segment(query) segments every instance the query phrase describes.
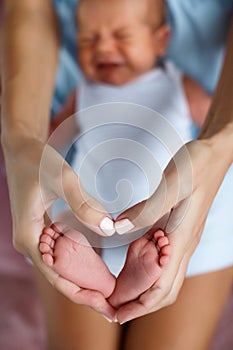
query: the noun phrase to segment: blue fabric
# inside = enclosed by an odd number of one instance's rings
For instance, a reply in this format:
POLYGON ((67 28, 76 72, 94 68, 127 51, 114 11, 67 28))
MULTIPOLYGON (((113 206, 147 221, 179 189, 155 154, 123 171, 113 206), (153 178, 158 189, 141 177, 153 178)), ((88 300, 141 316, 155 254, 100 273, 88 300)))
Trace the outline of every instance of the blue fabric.
POLYGON ((168 16, 168 21, 170 25, 172 35, 168 51, 168 55, 177 65, 183 71, 197 79, 205 88, 210 93, 212 93, 216 85, 222 64, 227 31, 231 14, 233 9, 233 0, 167 0, 168 16))
MULTIPOLYGON (((53 0, 55 7, 59 23, 60 30, 61 44, 59 58, 59 65, 57 73, 54 95, 51 110, 51 114, 52 116, 59 111, 62 107, 66 98, 69 94, 77 85, 79 81, 80 77, 80 72, 78 68, 77 61, 76 31, 77 32, 75 16, 78 0, 53 0)), ((75 146, 73 145, 66 156, 66 161, 71 164, 75 151, 75 146)))
POLYGON ((59 58, 59 66, 57 74, 56 83, 54 94, 54 97, 52 105, 52 115, 56 113, 62 106, 66 97, 77 85, 80 78, 80 72, 77 65, 77 58, 76 35, 76 30, 77 32, 75 17, 75 12, 78 0, 53 0, 57 14, 59 22, 61 41, 60 53, 59 58))

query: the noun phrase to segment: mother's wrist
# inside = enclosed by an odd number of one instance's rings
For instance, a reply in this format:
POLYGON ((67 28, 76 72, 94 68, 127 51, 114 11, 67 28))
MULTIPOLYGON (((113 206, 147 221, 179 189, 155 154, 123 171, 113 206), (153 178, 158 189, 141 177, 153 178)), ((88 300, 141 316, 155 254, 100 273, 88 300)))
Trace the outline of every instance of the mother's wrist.
POLYGON ((205 141, 211 148, 215 154, 217 158, 215 159, 219 159, 224 162, 228 168, 233 161, 233 121, 227 123, 223 123, 213 122, 211 126, 203 130, 200 134, 198 138, 205 141))
POLYGON ((14 158, 16 159, 19 156, 24 154, 25 153, 32 152, 33 154, 33 149, 35 146, 35 149, 42 148, 45 143, 46 142, 42 142, 39 138, 32 137, 31 135, 24 133, 22 133, 12 130, 9 132, 4 132, 4 130, 2 130, 1 137, 1 142, 4 155, 9 159, 14 158))
POLYGON ((26 128, 18 126, 20 125, 16 125, 13 127, 7 127, 3 125, 2 124, 1 133, 1 143, 4 151, 11 153, 11 152, 16 153, 22 148, 25 148, 26 145, 31 145, 39 143, 44 144, 42 143, 46 143, 47 137, 47 130, 46 130, 42 132, 34 133, 33 130, 33 126, 30 127, 32 128, 26 128))

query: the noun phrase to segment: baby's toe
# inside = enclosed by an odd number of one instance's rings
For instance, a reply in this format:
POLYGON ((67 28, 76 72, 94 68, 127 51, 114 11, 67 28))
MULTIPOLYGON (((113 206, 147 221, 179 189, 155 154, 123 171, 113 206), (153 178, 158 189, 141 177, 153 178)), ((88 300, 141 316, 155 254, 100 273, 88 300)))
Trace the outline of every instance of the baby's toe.
POLYGON ((159 260, 160 266, 164 266, 168 264, 170 259, 171 258, 167 255, 162 255, 164 256, 161 256, 159 260))
POLYGON ((161 255, 165 255, 170 256, 171 254, 172 249, 170 244, 163 246, 160 253, 161 255))
POLYGON ((45 227, 43 230, 43 234, 45 234, 52 237, 54 236, 54 230, 53 230, 49 227, 45 227))
POLYGON ((46 243, 41 242, 39 245, 39 249, 42 254, 47 253, 48 253, 52 254, 53 252, 52 248, 46 243))
POLYGON ((42 257, 43 261, 46 265, 51 266, 54 264, 54 260, 52 255, 47 253, 45 254, 43 254, 42 257))
POLYGON ((52 226, 54 225, 51 225, 51 227, 45 227, 43 230, 43 234, 45 234, 49 236, 53 239, 57 239, 61 234, 59 231, 59 233, 55 231, 55 230, 52 226))
POLYGON ((40 242, 43 243, 47 244, 48 245, 49 245, 52 249, 54 245, 54 241, 51 236, 46 234, 42 234, 40 238, 40 242))
POLYGON ((165 235, 163 231, 161 230, 156 231, 153 235, 152 240, 157 243, 158 239, 163 238, 165 235))
POLYGON ((54 231, 55 234, 62 235, 64 234, 64 231, 66 231, 68 226, 60 222, 57 222, 53 223, 50 227, 50 229, 54 231))
POLYGON ((171 250, 171 246, 172 245, 168 244, 164 246, 163 246, 160 251, 160 252, 159 256, 160 254, 159 260, 160 266, 164 266, 168 264, 170 260, 171 250))
POLYGON ((166 236, 162 236, 164 237, 160 237, 157 241, 157 244, 160 249, 169 244, 169 241, 167 237, 166 236))

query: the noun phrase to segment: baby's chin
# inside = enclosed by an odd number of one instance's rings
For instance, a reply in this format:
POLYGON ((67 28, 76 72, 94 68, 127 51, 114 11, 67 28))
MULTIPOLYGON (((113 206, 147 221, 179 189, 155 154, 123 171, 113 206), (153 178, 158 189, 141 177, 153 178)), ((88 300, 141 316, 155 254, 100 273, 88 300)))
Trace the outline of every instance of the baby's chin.
POLYGON ((132 82, 134 80, 138 78, 134 76, 126 76, 128 77, 118 75, 116 74, 117 75, 113 74, 115 75, 99 76, 98 75, 95 79, 91 79, 96 81, 94 82, 102 83, 110 85, 118 86, 122 86, 132 82))

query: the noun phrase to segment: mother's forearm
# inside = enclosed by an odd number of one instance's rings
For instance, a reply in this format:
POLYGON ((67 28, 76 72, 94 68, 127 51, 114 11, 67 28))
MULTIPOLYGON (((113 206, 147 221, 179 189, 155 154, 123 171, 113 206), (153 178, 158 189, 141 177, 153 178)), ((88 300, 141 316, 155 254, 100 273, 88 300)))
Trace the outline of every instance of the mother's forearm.
POLYGON ((42 141, 46 140, 48 132, 50 107, 53 93, 58 54, 58 33, 55 13, 51 2, 47 0, 9 0, 5 2, 5 15, 1 35, 0 59, 1 67, 2 97, 2 142, 4 148, 13 147, 17 147, 17 143, 21 142, 22 138, 33 138, 42 141))
POLYGON ((214 143, 220 152, 221 155, 231 164, 233 161, 233 17, 231 23, 229 30, 225 58, 222 70, 218 84, 215 93, 213 97, 213 101, 205 122, 202 128, 201 132, 199 136, 200 139, 207 139, 214 143))

